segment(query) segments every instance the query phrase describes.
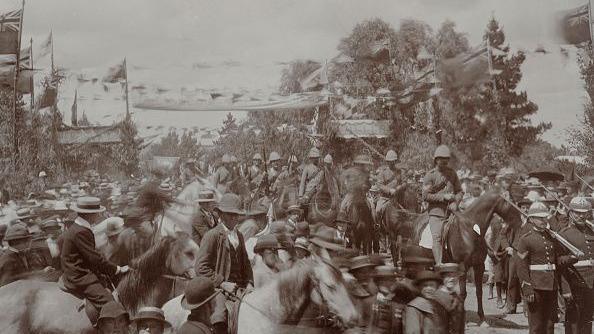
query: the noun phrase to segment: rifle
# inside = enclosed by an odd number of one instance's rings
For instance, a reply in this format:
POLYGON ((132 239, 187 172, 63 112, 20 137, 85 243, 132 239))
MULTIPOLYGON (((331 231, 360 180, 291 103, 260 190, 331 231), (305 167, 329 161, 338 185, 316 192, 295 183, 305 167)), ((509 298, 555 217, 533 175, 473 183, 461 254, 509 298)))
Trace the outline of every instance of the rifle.
MULTIPOLYGON (((564 238, 558 233, 550 229, 545 227, 543 230, 552 238, 558 242, 571 253, 574 257, 582 257, 585 255, 581 250, 564 238)), ((502 198, 525 217, 530 224, 534 225, 529 216, 523 211, 514 203, 510 200, 505 197, 500 195, 501 199, 502 198)))
POLYGON ((573 174, 585 185, 592 191, 594 191, 594 187, 593 187, 588 183, 581 177, 576 173, 573 174))
MULTIPOLYGON (((571 208, 557 197, 554 193, 545 187, 546 186, 541 185, 542 188, 558 202, 566 209, 568 213, 568 217, 575 223, 575 219, 569 215, 569 211, 571 211, 571 208)), ((594 232, 594 223, 591 222, 585 219, 585 223, 592 232, 594 232)))
POLYGON ((264 168, 263 178, 258 188, 264 187, 264 194, 269 197, 269 187, 270 189, 268 182, 268 173, 267 160, 266 151, 264 143, 262 145, 262 152, 263 156, 264 168))

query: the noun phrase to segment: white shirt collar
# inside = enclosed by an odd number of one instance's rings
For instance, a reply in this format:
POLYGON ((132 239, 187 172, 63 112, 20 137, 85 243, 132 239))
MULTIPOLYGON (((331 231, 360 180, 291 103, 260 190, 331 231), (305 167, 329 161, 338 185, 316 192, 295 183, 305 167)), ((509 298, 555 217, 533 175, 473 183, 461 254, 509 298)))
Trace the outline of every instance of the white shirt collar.
POLYGON ((92 230, 90 223, 84 219, 79 216, 74 220, 74 223, 82 227, 84 227, 90 230, 92 230))
POLYGON ((226 232, 227 238, 234 248, 237 248, 239 245, 239 240, 236 229, 231 230, 221 221, 220 225, 221 224, 225 232, 226 232))

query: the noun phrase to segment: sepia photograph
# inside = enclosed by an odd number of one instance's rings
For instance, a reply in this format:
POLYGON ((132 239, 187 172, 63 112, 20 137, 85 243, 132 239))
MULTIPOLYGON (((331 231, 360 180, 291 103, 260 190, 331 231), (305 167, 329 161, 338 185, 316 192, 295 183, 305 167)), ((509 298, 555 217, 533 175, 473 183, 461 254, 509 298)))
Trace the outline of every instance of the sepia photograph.
POLYGON ((522 334, 592 334, 594 305, 594 0, 53 0, 1 0, 0 5, 0 334, 522 334))

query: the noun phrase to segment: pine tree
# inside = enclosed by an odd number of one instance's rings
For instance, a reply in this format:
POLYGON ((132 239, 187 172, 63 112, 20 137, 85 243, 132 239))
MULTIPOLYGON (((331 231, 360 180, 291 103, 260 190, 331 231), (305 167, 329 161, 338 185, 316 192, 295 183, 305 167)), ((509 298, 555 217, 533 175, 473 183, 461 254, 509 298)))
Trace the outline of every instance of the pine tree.
MULTIPOLYGON (((538 112, 538 106, 529 100, 525 91, 516 91, 522 77, 521 66, 526 58, 522 50, 512 55, 509 48, 505 43, 505 35, 497 20, 493 18, 489 21, 484 37, 492 49, 501 50, 501 55, 493 55, 492 59, 493 69, 502 71, 501 73, 492 75, 492 81, 487 84, 488 88, 483 90, 478 101, 478 107, 482 109, 481 113, 486 119, 485 125, 488 129, 489 134, 502 136, 504 145, 500 145, 504 155, 519 156, 522 152, 525 146, 535 142, 543 132, 551 128, 551 123, 540 123, 534 126, 529 117, 538 112)), ((503 162, 492 161, 493 167, 499 167, 503 162)))
POLYGON ((228 113, 225 120, 223 121, 223 125, 221 131, 220 129, 219 133, 221 136, 225 136, 233 133, 237 131, 238 130, 238 126, 234 117, 231 113, 228 113))
MULTIPOLYGON (((139 165, 140 146, 143 141, 136 138, 138 132, 135 123, 131 118, 130 114, 127 114, 124 120, 119 124, 120 132, 120 138, 121 142, 114 150, 118 166, 128 175, 135 173, 138 169, 139 165)), ((82 117, 85 117, 84 112, 82 117)))

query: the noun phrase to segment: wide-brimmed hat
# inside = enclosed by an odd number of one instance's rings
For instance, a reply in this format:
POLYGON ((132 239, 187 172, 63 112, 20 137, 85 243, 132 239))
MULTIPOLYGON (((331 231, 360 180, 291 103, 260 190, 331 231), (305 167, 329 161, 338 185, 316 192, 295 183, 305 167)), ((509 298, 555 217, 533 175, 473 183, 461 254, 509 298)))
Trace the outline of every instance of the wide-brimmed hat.
POLYGON ((264 200, 264 198, 261 199, 256 201, 252 202, 247 209, 245 214, 248 216, 257 216, 267 214, 269 210, 269 202, 264 200))
POLYGON ((15 224, 8 227, 4 238, 5 241, 9 241, 23 239, 31 237, 31 235, 26 225, 20 222, 15 224))
POLYGON ((215 202, 216 202, 215 193, 211 190, 203 190, 205 191, 201 191, 198 195, 198 203, 215 202))
POLYGON ((406 264, 415 264, 429 266, 435 263, 431 250, 427 250, 419 246, 410 246, 403 249, 402 254, 403 252, 403 262, 406 264))
POLYGON ((264 234, 266 235, 259 236, 256 242, 256 244, 254 248, 254 252, 257 253, 266 249, 268 249, 275 250, 280 249, 280 245, 276 236, 272 234, 264 234))
POLYGON ((217 292, 215 292, 214 286, 212 280, 208 278, 204 277, 194 277, 188 284, 185 289, 184 294, 181 301, 181 305, 183 309, 188 310, 192 310, 200 307, 216 296, 217 292))
POLYGON ((56 219, 48 219, 41 223, 41 226, 40 226, 42 230, 53 229, 60 229, 61 227, 56 219))
POLYGON ((136 323, 141 320, 155 320, 161 322, 165 328, 171 328, 171 324, 165 319, 164 313, 162 309, 157 307, 143 307, 138 310, 132 322, 136 323))
POLYGON ((427 281, 435 281, 441 284, 442 280, 441 276, 437 273, 433 271, 427 270, 421 270, 416 274, 414 282, 417 285, 427 281))
POLYGON ((311 234, 310 242, 315 245, 330 250, 339 251, 348 250, 343 244, 343 240, 339 239, 337 236, 338 229, 327 226, 323 226, 316 231, 312 236, 311 234))
POLYGON ((396 277, 397 275, 397 270, 394 266, 390 265, 382 265, 375 267, 373 272, 372 275, 374 278, 383 279, 392 279, 396 277))
POLYGON ((374 261, 371 256, 367 255, 360 255, 362 256, 358 256, 351 259, 351 265, 349 266, 349 270, 355 270, 364 268, 369 267, 376 267, 380 265, 382 265, 382 263, 377 261, 374 261))
POLYGON ((142 223, 145 219, 145 213, 144 209, 135 205, 131 205, 131 206, 126 207, 122 214, 122 217, 124 221, 125 225, 133 225, 142 223))
POLYGON ((459 264, 455 263, 444 263, 442 264, 441 264, 435 268, 439 273, 440 275, 453 274, 462 275, 463 273, 461 269, 459 264))
POLYGON ((98 322, 102 320, 103 319, 114 319, 122 315, 126 315, 129 319, 129 315, 128 313, 121 304, 115 301, 111 301, 107 303, 101 308, 100 316, 99 314, 98 322))
POLYGON ((85 196, 77 198, 76 203, 72 204, 70 208, 74 211, 78 213, 100 213, 105 211, 105 207, 101 205, 100 199, 96 197, 85 196))
POLYGON ((108 237, 114 236, 120 234, 124 229, 124 219, 120 217, 109 217, 111 218, 107 218, 106 226, 106 230, 105 232, 108 237))
POLYGON ((216 209, 224 213, 230 213, 239 215, 243 215, 247 214, 245 209, 244 211, 241 199, 238 195, 231 193, 227 193, 222 196, 216 208, 216 209))
POLYGON ((32 210, 28 207, 23 207, 25 208, 21 208, 16 211, 16 219, 21 219, 19 220, 28 219, 34 216, 32 210))

